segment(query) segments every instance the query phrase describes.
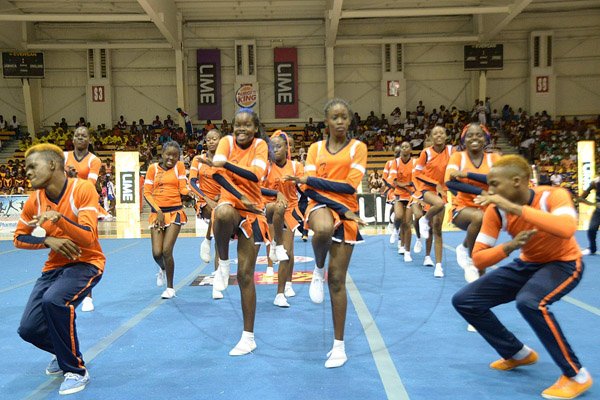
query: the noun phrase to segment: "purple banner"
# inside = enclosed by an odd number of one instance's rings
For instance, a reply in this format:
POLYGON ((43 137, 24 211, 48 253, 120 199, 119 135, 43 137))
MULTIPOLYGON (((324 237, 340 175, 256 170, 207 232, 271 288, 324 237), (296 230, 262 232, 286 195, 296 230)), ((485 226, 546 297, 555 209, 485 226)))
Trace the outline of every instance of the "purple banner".
POLYGON ((197 49, 197 66, 198 110, 198 120, 204 120, 208 119, 215 120, 222 120, 222 114, 221 77, 221 70, 220 49, 197 49))

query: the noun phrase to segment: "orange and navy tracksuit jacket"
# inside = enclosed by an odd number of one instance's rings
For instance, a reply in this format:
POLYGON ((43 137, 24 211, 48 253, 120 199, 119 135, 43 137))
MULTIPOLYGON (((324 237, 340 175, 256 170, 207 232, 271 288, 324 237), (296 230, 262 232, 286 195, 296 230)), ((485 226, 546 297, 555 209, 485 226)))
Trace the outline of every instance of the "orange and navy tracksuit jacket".
POLYGON ((238 211, 243 220, 240 227, 246 238, 250 238, 252 233, 255 244, 269 244, 268 227, 264 211, 265 207, 260 185, 266 173, 268 157, 268 147, 265 141, 256 137, 245 150, 238 146, 233 136, 229 135, 220 139, 217 149, 213 158, 214 162, 225 161, 225 166, 218 169, 217 173, 213 175, 215 179, 222 187, 218 205, 225 204, 230 204, 238 211), (243 195, 259 210, 263 210, 262 215, 247 211, 241 200, 243 195))
POLYGON ((98 178, 99 171, 102 163, 100 159, 93 154, 88 152, 81 160, 77 160, 75 156, 74 151, 64 152, 65 160, 65 167, 72 166, 76 169, 78 174, 78 178, 91 180, 94 185, 98 178))
POLYGON ((358 202, 356 194, 356 190, 362 179, 366 170, 367 148, 365 144, 352 138, 342 149, 335 153, 331 153, 328 149, 326 140, 313 143, 308 151, 305 167, 305 174, 307 178, 304 193, 310 198, 305 217, 308 222, 311 211, 325 206, 329 208, 334 219, 335 229, 333 240, 350 244, 362 241, 357 222, 344 219, 344 215, 348 210, 358 213, 358 202))
MULTIPOLYGON (((56 211, 64 215, 55 223, 46 222, 42 227, 47 231, 46 236, 67 238, 74 242, 82 251, 81 256, 75 261, 93 264, 101 273, 104 269, 105 257, 98 241, 97 222, 97 214, 98 194, 93 184, 85 180, 68 178, 60 198, 56 200, 50 199, 46 196, 45 190, 37 190, 29 196, 23 207, 14 236, 14 243, 16 247, 26 249, 46 249, 43 237, 31 236, 34 228, 28 224, 35 216, 50 210, 56 211)), ((42 272, 58 269, 75 262, 51 250, 49 256, 43 268, 42 272)))
POLYGON ((445 187, 444 175, 452 152, 452 145, 447 145, 438 153, 433 146, 425 148, 420 154, 415 166, 414 172, 412 177, 415 188, 414 196, 421 199, 424 191, 436 191, 436 185, 439 184, 445 187))
POLYGON ((577 229, 577 215, 568 190, 559 187, 539 186, 529 190, 530 197, 528 203, 522 207, 521 215, 509 214, 492 204, 485 211, 483 223, 472 253, 473 262, 477 268, 483 269, 497 263, 508 256, 505 252, 503 244, 495 244, 501 231, 507 231, 513 238, 521 231, 538 230, 521 249, 519 258, 488 273, 478 280, 462 288, 453 298, 454 306, 496 350, 504 358, 510 358, 523 348, 523 344, 489 311, 497 305, 516 300, 518 308, 556 363, 567 377, 574 377, 582 366, 566 339, 549 306, 573 290, 580 281, 584 266, 581 260, 581 253, 574 236, 577 229))
POLYGON ((487 176, 492 166, 501 156, 496 153, 483 153, 483 157, 479 166, 474 164, 467 151, 461 151, 452 154, 447 166, 444 180, 446 185, 449 189, 458 192, 452 198, 453 216, 461 210, 468 207, 482 209, 482 207, 474 203, 475 197, 488 189, 487 180, 487 176), (454 171, 460 171, 468 173, 468 177, 459 179, 455 181, 450 181, 450 174, 454 171))
MULTIPOLYGON (((207 197, 212 200, 216 200, 221 191, 221 186, 214 180, 213 176, 218 170, 217 168, 211 167, 200 162, 201 157, 197 156, 193 159, 190 169, 189 175, 190 187, 193 192, 201 198, 207 197)), ((207 203, 203 200, 198 201, 199 207, 197 211, 200 212, 200 208, 204 207, 207 203)))
POLYGON ((275 162, 269 162, 267 168, 267 173, 264 179, 262 192, 268 202, 274 202, 278 191, 285 196, 287 203, 286 210, 284 216, 284 221, 287 228, 292 231, 299 227, 304 218, 298 207, 298 193, 296 184, 292 181, 284 181, 283 176, 293 176, 300 177, 304 176, 304 167, 300 162, 288 159, 283 167, 279 167, 275 162))
MULTIPOLYGON (((392 193, 393 199, 397 199, 401 201, 409 201, 414 190, 412 179, 413 171, 416 166, 416 159, 410 157, 405 163, 400 156, 392 160, 388 161, 389 165, 385 165, 388 169, 387 178, 384 174, 384 179, 388 187, 393 188, 389 190, 392 193), (395 187, 394 180, 398 183, 409 183, 412 185, 405 187, 395 187)), ((391 198, 388 194, 388 200, 391 198)))
POLYGON ((158 163, 151 164, 147 171, 144 183, 144 197, 151 207, 151 213, 149 217, 150 226, 154 225, 157 216, 156 211, 160 209, 163 213, 165 220, 165 227, 173 223, 180 225, 187 223, 187 218, 182 205, 181 195, 188 195, 190 191, 188 187, 185 166, 182 161, 178 161, 175 166, 167 170, 163 169, 158 163))

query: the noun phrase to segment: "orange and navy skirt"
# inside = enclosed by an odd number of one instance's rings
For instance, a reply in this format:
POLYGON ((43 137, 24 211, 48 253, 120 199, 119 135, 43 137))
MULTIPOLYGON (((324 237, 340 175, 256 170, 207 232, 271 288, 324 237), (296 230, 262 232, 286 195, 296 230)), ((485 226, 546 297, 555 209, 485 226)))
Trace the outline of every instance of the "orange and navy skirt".
MULTIPOLYGON (((358 224, 354 221, 342 219, 338 213, 333 210, 328 208, 334 220, 334 232, 332 238, 333 241, 340 243, 344 243, 352 245, 363 242, 364 240, 359 231, 358 224)), ((314 202, 313 200, 310 200, 306 211, 305 220, 305 224, 304 226, 307 231, 310 228, 309 223, 309 217, 311 212, 318 209, 326 207, 326 205, 314 202)))
MULTIPOLYGON (((267 220, 265 214, 258 214, 236 208, 236 210, 239 214, 241 218, 238 228, 247 239, 254 239, 254 244, 259 245, 263 244, 267 245, 271 244, 267 220)), ((233 207, 233 204, 229 202, 223 202, 218 204, 215 209, 225 204, 227 204, 233 207)))
MULTIPOLYGON (((187 217, 183 208, 183 206, 177 206, 173 207, 161 207, 164 217, 164 226, 166 227, 172 224, 179 225, 185 225, 187 221, 187 217)), ((150 229, 158 227, 156 223, 157 214, 153 209, 149 216, 149 227, 150 229)))

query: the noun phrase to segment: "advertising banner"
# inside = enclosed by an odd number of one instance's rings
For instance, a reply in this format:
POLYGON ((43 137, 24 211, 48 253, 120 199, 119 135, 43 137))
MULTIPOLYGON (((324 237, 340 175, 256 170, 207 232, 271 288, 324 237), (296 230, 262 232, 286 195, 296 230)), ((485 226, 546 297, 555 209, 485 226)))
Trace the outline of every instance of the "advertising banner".
POLYGON ((299 118, 298 86, 298 71, 297 48, 274 48, 274 86, 275 118, 299 118))
POLYGON ((198 119, 204 120, 208 119, 215 120, 222 120, 222 114, 221 77, 221 70, 220 49, 197 49, 197 69, 198 119))

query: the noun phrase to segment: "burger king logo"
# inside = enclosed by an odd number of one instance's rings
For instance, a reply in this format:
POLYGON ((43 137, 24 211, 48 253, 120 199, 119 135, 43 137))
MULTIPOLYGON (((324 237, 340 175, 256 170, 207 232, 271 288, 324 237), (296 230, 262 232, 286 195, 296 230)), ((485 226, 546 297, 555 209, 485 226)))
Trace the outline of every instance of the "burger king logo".
POLYGON ((252 84, 243 84, 236 92, 236 102, 239 107, 247 108, 251 108, 256 104, 257 100, 257 92, 255 88, 254 88, 252 84))

